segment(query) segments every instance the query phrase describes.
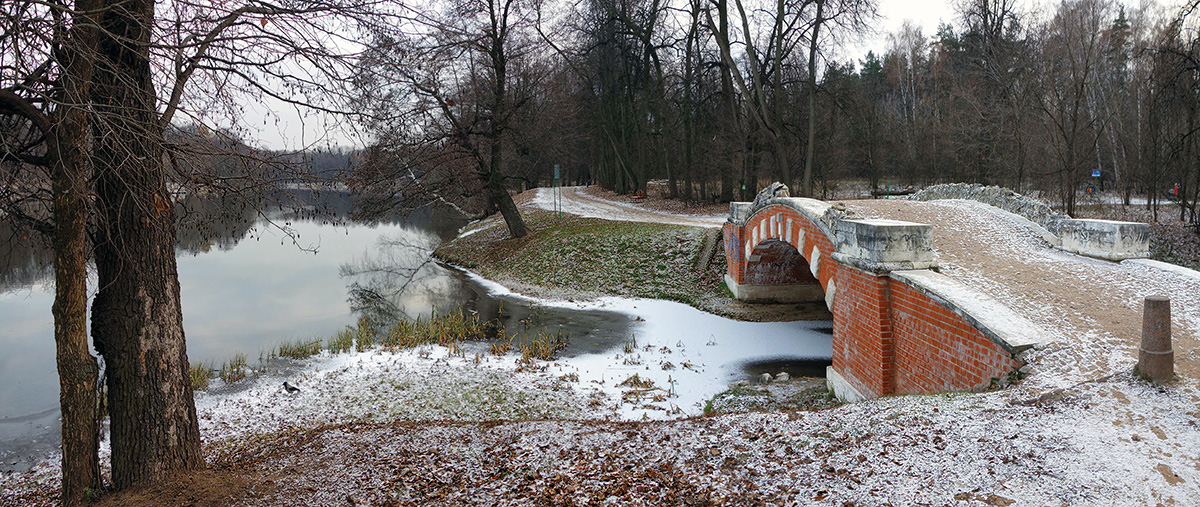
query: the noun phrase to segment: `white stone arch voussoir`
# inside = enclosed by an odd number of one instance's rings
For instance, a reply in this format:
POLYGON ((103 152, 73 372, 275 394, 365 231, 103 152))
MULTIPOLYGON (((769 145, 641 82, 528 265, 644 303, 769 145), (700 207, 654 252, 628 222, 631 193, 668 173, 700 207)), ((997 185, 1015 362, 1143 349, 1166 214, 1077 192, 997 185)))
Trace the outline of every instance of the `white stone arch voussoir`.
MULTIPOLYGON (((782 215, 774 206, 785 206, 793 209, 805 220, 810 222, 827 237, 831 245, 837 245, 834 229, 836 225, 827 222, 832 220, 826 216, 831 206, 828 202, 807 198, 790 197, 770 199, 760 208, 752 212, 745 222, 750 233, 746 235, 747 241, 745 247, 744 261, 749 263, 749 258, 762 242, 771 239, 777 239, 794 246, 812 267, 814 254, 822 255, 814 245, 810 252, 807 248, 806 228, 796 227, 793 218, 784 219, 782 215)), ((825 256, 832 252, 824 252, 825 256)))

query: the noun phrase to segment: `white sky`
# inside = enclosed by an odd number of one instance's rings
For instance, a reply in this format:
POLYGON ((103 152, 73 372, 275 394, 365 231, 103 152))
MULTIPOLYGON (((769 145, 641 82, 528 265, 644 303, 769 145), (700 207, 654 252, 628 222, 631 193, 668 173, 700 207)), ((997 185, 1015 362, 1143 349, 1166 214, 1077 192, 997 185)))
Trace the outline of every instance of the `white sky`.
POLYGON ((886 38, 886 33, 897 31, 905 20, 910 20, 921 27, 923 34, 928 37, 936 33, 938 25, 943 22, 952 23, 956 20, 957 14, 953 6, 954 0, 879 0, 879 13, 882 21, 877 25, 880 31, 879 41, 871 49, 878 51, 884 49, 886 38))
MULTIPOLYGON (((919 27, 923 35, 928 38, 936 34, 939 24, 944 23, 956 24, 958 16, 954 6, 958 0, 878 0, 879 21, 875 25, 876 33, 856 43, 847 43, 837 58, 843 61, 848 58, 854 58, 856 65, 870 51, 874 51, 877 56, 886 51, 888 34, 898 31, 906 19, 919 27)), ((1024 1, 1020 7, 1024 7, 1024 1)))

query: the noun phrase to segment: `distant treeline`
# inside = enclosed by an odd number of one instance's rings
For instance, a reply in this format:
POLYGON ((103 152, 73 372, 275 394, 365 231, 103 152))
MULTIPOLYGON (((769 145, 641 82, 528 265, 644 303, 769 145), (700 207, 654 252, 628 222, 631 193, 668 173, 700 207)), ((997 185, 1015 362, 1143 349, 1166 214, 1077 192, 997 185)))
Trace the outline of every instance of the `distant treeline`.
POLYGON ((477 15, 429 10, 440 22, 424 24, 414 15, 409 32, 380 33, 360 64, 364 103, 381 112, 366 125, 377 135, 358 180, 363 189, 405 184, 407 193, 455 183, 464 191, 440 193, 440 199, 497 194, 481 191, 499 170, 509 189, 550 184, 556 164, 565 183, 594 182, 622 193, 644 188, 650 179, 667 179, 670 193, 690 200, 745 200, 769 180, 784 181, 796 194, 825 195, 851 179, 872 188, 960 181, 1002 185, 1058 202, 1071 213, 1088 189, 1182 201, 1184 215, 1195 222, 1200 174, 1200 1, 1172 8, 1149 1, 1133 7, 1111 0, 1067 0, 1032 11, 1014 0, 965 0, 956 3, 956 18, 930 35, 909 24, 888 35, 885 51, 839 61, 836 49, 877 22, 873 0, 588 0, 576 3, 475 0, 477 14, 499 5, 512 6, 504 40, 489 38, 496 20, 477 15), (489 175, 475 184, 468 175, 489 175), (422 179, 428 184, 393 183, 422 179))

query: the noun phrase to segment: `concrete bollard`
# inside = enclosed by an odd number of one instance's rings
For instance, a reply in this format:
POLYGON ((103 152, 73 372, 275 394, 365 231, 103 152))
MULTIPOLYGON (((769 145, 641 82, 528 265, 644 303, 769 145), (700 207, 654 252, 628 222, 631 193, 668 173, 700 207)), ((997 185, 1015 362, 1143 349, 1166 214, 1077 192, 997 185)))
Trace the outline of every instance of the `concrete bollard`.
POLYGON ((1174 379, 1174 357, 1171 340, 1170 299, 1164 296, 1150 296, 1145 298, 1143 314, 1143 334, 1138 363, 1134 373, 1155 383, 1161 384, 1174 379))

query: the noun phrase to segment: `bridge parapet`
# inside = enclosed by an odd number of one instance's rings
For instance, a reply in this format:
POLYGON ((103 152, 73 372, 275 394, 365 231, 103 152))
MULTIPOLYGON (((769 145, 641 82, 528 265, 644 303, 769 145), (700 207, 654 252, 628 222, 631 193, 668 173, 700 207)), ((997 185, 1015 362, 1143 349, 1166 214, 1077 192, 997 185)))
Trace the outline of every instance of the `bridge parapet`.
POLYGON ((933 185, 909 196, 910 200, 962 199, 975 201, 992 206, 1011 215, 1037 232, 1053 246, 1061 250, 1091 257, 1115 261, 1150 257, 1149 225, 1145 223, 1072 218, 1064 213, 1055 211, 1046 203, 1002 187, 960 183, 933 185))
POLYGON ((840 220, 836 225, 837 252, 832 255, 837 261, 874 273, 885 273, 895 270, 929 269, 937 266, 933 254, 931 234, 932 225, 891 220, 869 219, 860 220, 840 220))

